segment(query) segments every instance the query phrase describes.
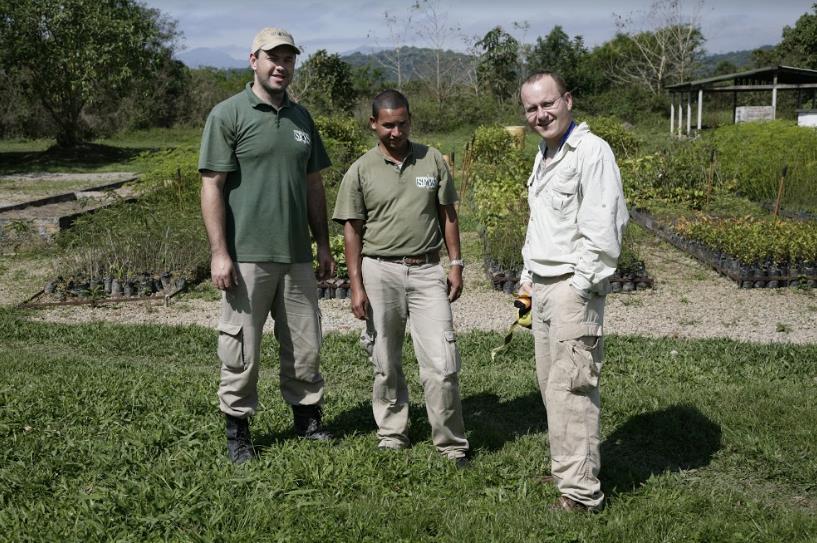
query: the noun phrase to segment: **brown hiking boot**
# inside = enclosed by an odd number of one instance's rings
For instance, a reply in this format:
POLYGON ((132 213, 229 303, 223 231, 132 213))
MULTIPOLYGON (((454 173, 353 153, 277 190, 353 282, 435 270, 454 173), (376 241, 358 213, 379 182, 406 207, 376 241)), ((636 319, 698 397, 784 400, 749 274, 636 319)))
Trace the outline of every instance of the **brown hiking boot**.
POLYGON ((557 501, 550 505, 550 509, 554 511, 579 512, 598 512, 585 505, 566 496, 560 496, 557 501))

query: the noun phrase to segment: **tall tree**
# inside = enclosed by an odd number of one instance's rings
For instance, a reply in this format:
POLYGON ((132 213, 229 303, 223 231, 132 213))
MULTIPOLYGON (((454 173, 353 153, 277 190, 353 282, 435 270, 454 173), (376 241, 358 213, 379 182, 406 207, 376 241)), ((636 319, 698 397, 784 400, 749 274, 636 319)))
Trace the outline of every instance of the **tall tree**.
POLYGON ((539 37, 527 57, 527 67, 529 72, 546 71, 553 71, 559 73, 565 80, 569 88, 574 91, 581 92, 585 91, 587 86, 583 71, 583 63, 588 53, 582 37, 577 35, 572 40, 560 25, 556 25, 544 38, 539 37))
POLYGON ((756 66, 767 66, 773 64, 782 64, 808 68, 817 69, 817 2, 812 7, 812 13, 806 13, 799 17, 794 27, 785 26, 782 33, 782 40, 777 46, 770 50, 757 50, 752 53, 756 66))
POLYGON ((483 51, 477 70, 477 74, 481 85, 488 88, 493 95, 502 102, 514 96, 517 88, 519 41, 498 26, 488 32, 477 44, 483 51))
POLYGON ((455 55, 450 54, 448 47, 450 39, 454 36, 460 35, 460 28, 449 23, 448 13, 443 11, 441 0, 416 0, 412 8, 417 14, 415 28, 418 35, 432 51, 432 61, 426 65, 415 68, 416 75, 430 92, 438 106, 438 110, 442 110, 445 104, 460 82, 464 67, 455 55))
POLYGON ((31 86, 27 90, 40 101, 55 123, 57 143, 62 146, 73 146, 94 135, 84 117, 88 107, 114 97, 122 97, 130 94, 134 81, 146 81, 158 76, 174 48, 179 35, 174 22, 166 18, 157 10, 145 7, 134 0, 3 0, 0 4, 0 66, 10 72, 22 72, 30 76, 23 78, 31 86))
POLYGON ((654 94, 661 94, 665 85, 690 79, 702 58, 704 38, 700 28, 699 13, 701 6, 700 2, 690 15, 686 13, 681 0, 660 0, 653 4, 649 12, 639 23, 634 17, 625 18, 620 16, 617 23, 619 31, 612 44, 615 52, 613 65, 609 66, 610 76, 615 80, 622 83, 634 83, 647 89, 654 94))
POLYGON ((338 54, 330 54, 324 49, 320 49, 310 56, 298 70, 298 76, 295 83, 291 88, 294 96, 308 104, 313 108, 324 113, 331 113, 337 110, 348 112, 354 107, 356 96, 355 87, 352 76, 351 66, 342 60, 338 54))
MULTIPOLYGON (((412 30, 412 23, 413 13, 410 12, 401 16, 384 12, 384 24, 387 32, 385 48, 380 54, 374 56, 375 60, 383 67, 394 73, 398 90, 402 90, 403 85, 410 75, 406 73, 404 58, 406 47, 406 41, 412 30)), ((368 36, 374 38, 378 44, 377 34, 370 32, 368 36)))

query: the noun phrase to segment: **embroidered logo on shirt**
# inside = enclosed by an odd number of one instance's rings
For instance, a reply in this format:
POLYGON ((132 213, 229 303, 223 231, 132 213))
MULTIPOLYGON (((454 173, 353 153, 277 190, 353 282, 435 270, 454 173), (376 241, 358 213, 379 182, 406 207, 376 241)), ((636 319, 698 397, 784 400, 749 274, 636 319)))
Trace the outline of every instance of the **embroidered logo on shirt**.
POLYGON ((294 129, 293 128, 293 132, 295 141, 308 145, 311 143, 310 136, 306 133, 300 130, 294 129))
POLYGON ((436 177, 430 176, 417 176, 416 179, 416 184, 418 188, 423 188, 431 190, 438 188, 438 181, 436 177))

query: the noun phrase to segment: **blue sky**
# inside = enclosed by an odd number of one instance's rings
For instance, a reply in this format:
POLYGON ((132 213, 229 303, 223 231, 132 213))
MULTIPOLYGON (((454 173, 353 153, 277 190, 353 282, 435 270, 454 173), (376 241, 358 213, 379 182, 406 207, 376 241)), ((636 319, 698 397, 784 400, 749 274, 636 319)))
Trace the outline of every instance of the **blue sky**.
MULTIPOLYGON (((307 56, 320 48, 341 53, 371 45, 388 46, 388 30, 384 22, 384 13, 406 15, 413 0, 353 0, 282 2, 278 0, 236 0, 232 2, 201 0, 149 0, 145 3, 177 20, 185 37, 179 51, 203 47, 217 49, 239 59, 246 58, 254 32, 264 26, 277 26, 289 29, 307 56)), ((460 27, 462 36, 481 36, 498 24, 521 39, 531 43, 538 36, 547 34, 554 25, 561 25, 569 35, 582 35, 589 46, 597 45, 612 37, 616 29, 614 15, 632 15, 640 21, 653 3, 649 0, 624 0, 613 2, 582 0, 469 0, 438 0, 448 24, 460 27), (526 33, 512 30, 514 22, 527 21, 530 26, 526 33)), ((778 43, 783 26, 794 24, 799 16, 810 11, 814 0, 741 0, 717 1, 709 0, 698 10, 709 53, 720 53, 778 43)), ((452 32, 446 43, 447 48, 463 50, 466 40, 452 32)), ((415 32, 407 42, 420 46, 425 45, 415 32)), ((686 12, 692 12, 697 2, 682 2, 686 12)))

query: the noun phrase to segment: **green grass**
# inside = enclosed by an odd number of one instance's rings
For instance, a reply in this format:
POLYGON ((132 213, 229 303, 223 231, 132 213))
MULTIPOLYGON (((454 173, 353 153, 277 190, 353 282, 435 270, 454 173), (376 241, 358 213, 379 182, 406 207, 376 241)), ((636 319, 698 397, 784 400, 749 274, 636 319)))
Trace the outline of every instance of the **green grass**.
POLYGON ((233 468, 224 457, 223 423, 216 404, 217 367, 214 331, 196 327, 61 325, 28 322, 15 313, 1 311, 0 322, 0 541, 178 540, 183 541, 811 541, 817 530, 817 446, 812 422, 817 415, 817 347, 756 346, 728 341, 680 341, 609 337, 603 384, 603 484, 609 498, 607 510, 596 516, 557 514, 546 509, 558 493, 540 480, 549 470, 545 414, 534 379, 530 335, 519 334, 506 354, 491 364, 488 350, 501 342, 500 334, 470 333, 459 339, 465 365, 461 377, 466 424, 477 457, 469 470, 458 471, 432 449, 411 346, 405 344, 406 364, 412 396, 412 449, 391 454, 378 453, 370 409, 371 369, 353 335, 330 335, 324 344, 322 368, 327 382, 326 421, 339 438, 333 447, 294 439, 289 412, 280 398, 272 338, 265 343, 260 392, 262 406, 252 425, 262 457, 249 465, 233 468))
POLYGON ((201 134, 201 127, 178 127, 167 129, 138 130, 117 135, 86 144, 75 150, 61 150, 53 147, 54 141, 45 139, 35 140, 0 140, 0 175, 34 172, 63 172, 67 173, 86 172, 127 171, 142 172, 149 168, 151 160, 143 155, 182 145, 198 148, 201 134))

